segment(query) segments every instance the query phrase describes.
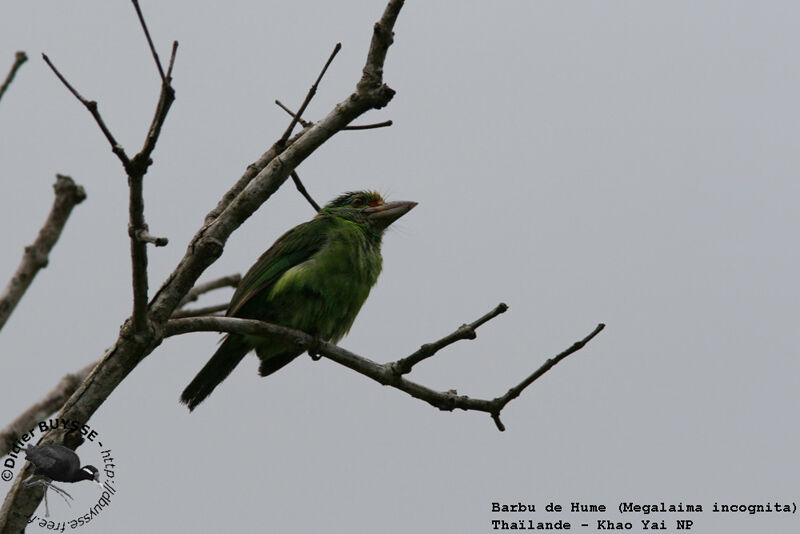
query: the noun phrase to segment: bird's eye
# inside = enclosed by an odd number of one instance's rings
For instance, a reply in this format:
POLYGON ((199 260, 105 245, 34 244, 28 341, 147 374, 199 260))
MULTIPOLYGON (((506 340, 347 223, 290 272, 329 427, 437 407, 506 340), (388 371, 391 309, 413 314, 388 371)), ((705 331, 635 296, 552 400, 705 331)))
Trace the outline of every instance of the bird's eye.
POLYGON ((359 208, 364 206, 365 202, 363 198, 363 197, 358 196, 358 197, 353 198, 350 203, 352 207, 359 208))

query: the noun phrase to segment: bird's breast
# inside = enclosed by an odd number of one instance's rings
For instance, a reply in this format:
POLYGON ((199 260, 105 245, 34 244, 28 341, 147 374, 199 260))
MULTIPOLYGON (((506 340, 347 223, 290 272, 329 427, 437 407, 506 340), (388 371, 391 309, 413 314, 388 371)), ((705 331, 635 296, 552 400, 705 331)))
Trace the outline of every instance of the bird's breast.
POLYGON ((382 265, 379 245, 372 244, 365 237, 350 233, 333 236, 321 250, 306 261, 287 270, 274 285, 270 297, 273 304, 281 308, 280 323, 297 328, 331 341, 336 342, 348 332, 380 273, 382 265))

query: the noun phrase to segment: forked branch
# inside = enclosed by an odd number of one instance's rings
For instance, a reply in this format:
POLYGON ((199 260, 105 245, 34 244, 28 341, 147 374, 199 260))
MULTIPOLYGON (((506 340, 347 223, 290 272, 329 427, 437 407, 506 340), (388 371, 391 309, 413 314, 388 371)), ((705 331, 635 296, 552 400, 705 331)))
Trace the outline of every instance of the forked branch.
MULTIPOLYGON (((325 116, 287 139, 282 137, 253 164, 220 200, 191 240, 183 256, 144 309, 147 328, 139 329, 142 307, 134 306, 134 320, 124 324, 116 341, 64 405, 57 417, 86 422, 136 366, 159 346, 169 327, 170 336, 180 332, 182 321, 206 321, 206 329, 218 331, 252 322, 253 332, 274 334, 275 327, 254 321, 221 317, 170 319, 207 268, 219 258, 230 235, 279 189, 290 176, 291 172, 332 136, 341 131, 366 112, 387 106, 395 92, 383 82, 383 69, 387 51, 393 40, 393 27, 403 4, 403 0, 389 0, 374 29, 362 75, 353 92, 347 95, 325 116), (224 328, 208 321, 233 321, 224 328)), ((361 364, 372 370, 372 379, 402 389, 443 409, 475 409, 495 413, 497 406, 490 401, 462 398, 450 393, 439 393, 409 381, 386 366, 355 357, 343 349, 325 343, 320 348, 307 336, 299 341, 347 367, 356 368, 361 364), (425 397, 428 390, 434 395, 425 397)), ((0 531, 21 532, 41 500, 41 494, 20 485, 17 480, 7 496, 0 511, 0 531)), ((172 94, 162 96, 155 117, 165 117, 172 94)), ((128 163, 143 171, 151 163, 148 152, 146 157, 134 158, 128 163)), ((63 436, 56 432, 48 432, 42 439, 43 443, 62 442, 63 436)), ((152 124, 145 146, 158 135, 162 119, 152 124)), ((167 67, 162 84, 168 86, 172 67, 167 67)), ((132 226, 133 239, 137 239, 138 230, 147 228, 132 226)), ((112 150, 118 146, 111 136, 112 150)), ((289 335, 306 335, 295 331, 289 335)))
POLYGON ((279 142, 284 143, 288 140, 300 118, 313 97, 316 93, 319 83, 333 60, 341 49, 341 43, 337 43, 314 83, 309 90, 297 114, 293 116, 292 120, 281 138, 279 142))
MULTIPOLYGON (((353 125, 347 126, 342 129, 350 131, 355 130, 363 130, 381 128, 390 126, 394 123, 390 120, 389 120, 378 123, 359 125, 353 125)), ((303 119, 292 111, 279 100, 275 99, 275 104, 285 111, 291 116, 295 118, 303 127, 308 127, 314 124, 310 121, 303 119)))
MULTIPOLYGON (((389 0, 378 23, 382 31, 374 32, 362 78, 355 90, 336 105, 323 119, 294 135, 284 143, 276 143, 246 170, 244 174, 207 215, 204 224, 190 241, 187 251, 150 301, 146 314, 150 328, 138 331, 130 320, 124 324, 117 339, 95 368, 63 406, 58 416, 67 419, 86 422, 131 371, 160 344, 164 331, 164 326, 202 274, 220 256, 228 237, 287 180, 292 170, 331 137, 367 111, 383 107, 391 100, 394 91, 382 83, 383 60, 390 42, 384 38, 390 34, 403 2, 399 0, 389 0)), ((15 482, 0 509, 0 531, 22 531, 41 500, 41 495, 15 482)), ((64 436, 50 431, 42 439, 43 443, 60 442, 64 436)), ((145 160, 137 163, 150 164, 145 160)))
POLYGON ((59 79, 78 101, 86 107, 93 117, 112 148, 112 152, 119 158, 126 170, 130 165, 130 160, 122 147, 116 140, 106 125, 99 112, 97 102, 88 100, 81 95, 67 80, 54 65, 46 54, 42 53, 42 58, 47 64, 59 79))
POLYGON ((477 335, 475 331, 480 326, 497 316, 507 311, 508 307, 505 303, 500 303, 491 311, 472 323, 462 325, 452 333, 436 342, 422 345, 419 349, 407 357, 390 364, 394 372, 400 375, 409 373, 416 364, 434 355, 441 349, 462 339, 475 339, 477 335))
POLYGON ((169 110, 175 98, 175 92, 171 84, 171 75, 176 55, 178 42, 173 42, 169 65, 165 74, 137 0, 132 0, 162 82, 158 103, 142 149, 132 158, 128 157, 123 147, 118 143, 100 115, 96 101, 88 101, 76 90, 53 64, 46 55, 42 54, 43 58, 59 79, 67 88, 89 111, 112 147, 112 151, 119 158, 128 177, 129 193, 129 217, 128 232, 130 239, 132 274, 133 304, 132 320, 135 332, 139 333, 147 329, 148 324, 147 313, 148 294, 147 259, 147 244, 158 246, 167 246, 168 238, 151 235, 144 217, 143 178, 152 162, 151 155, 154 149, 169 110))
POLYGON ((474 339, 476 328, 507 310, 506 304, 500 304, 495 309, 469 325, 463 326, 452 334, 430 345, 423 345, 421 356, 419 351, 399 361, 381 364, 330 343, 318 340, 299 330, 254 320, 226 317, 200 317, 173 319, 166 323, 164 333, 166 337, 192 332, 207 331, 225 332, 257 336, 279 336, 292 341, 300 348, 328 358, 384 385, 391 386, 444 411, 452 411, 456 409, 480 411, 490 414, 498 429, 503 432, 505 428, 500 419, 500 412, 512 400, 516 398, 529 386, 560 361, 582 348, 604 328, 603 324, 598 325, 593 332, 558 355, 548 360, 538 369, 503 395, 491 400, 479 399, 457 394, 455 390, 440 392, 404 378, 401 371, 434 354, 439 350, 461 339, 474 339))

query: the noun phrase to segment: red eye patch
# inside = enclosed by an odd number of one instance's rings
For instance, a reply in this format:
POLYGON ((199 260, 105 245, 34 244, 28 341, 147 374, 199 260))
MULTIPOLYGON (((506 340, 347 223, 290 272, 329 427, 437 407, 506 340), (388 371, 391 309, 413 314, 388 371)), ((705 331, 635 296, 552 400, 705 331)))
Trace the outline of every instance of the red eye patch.
POLYGON ((372 207, 376 206, 383 203, 382 202, 377 200, 375 200, 373 201, 369 202, 369 206, 372 207))

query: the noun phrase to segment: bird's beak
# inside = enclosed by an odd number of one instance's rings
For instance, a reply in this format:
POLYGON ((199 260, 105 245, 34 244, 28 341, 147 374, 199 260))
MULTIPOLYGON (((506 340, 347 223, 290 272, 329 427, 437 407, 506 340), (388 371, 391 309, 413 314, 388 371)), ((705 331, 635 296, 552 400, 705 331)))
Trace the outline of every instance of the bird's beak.
POLYGON ((378 224, 383 228, 387 227, 402 216, 415 207, 419 203, 412 201, 394 201, 375 206, 366 208, 364 211, 370 221, 378 224))

